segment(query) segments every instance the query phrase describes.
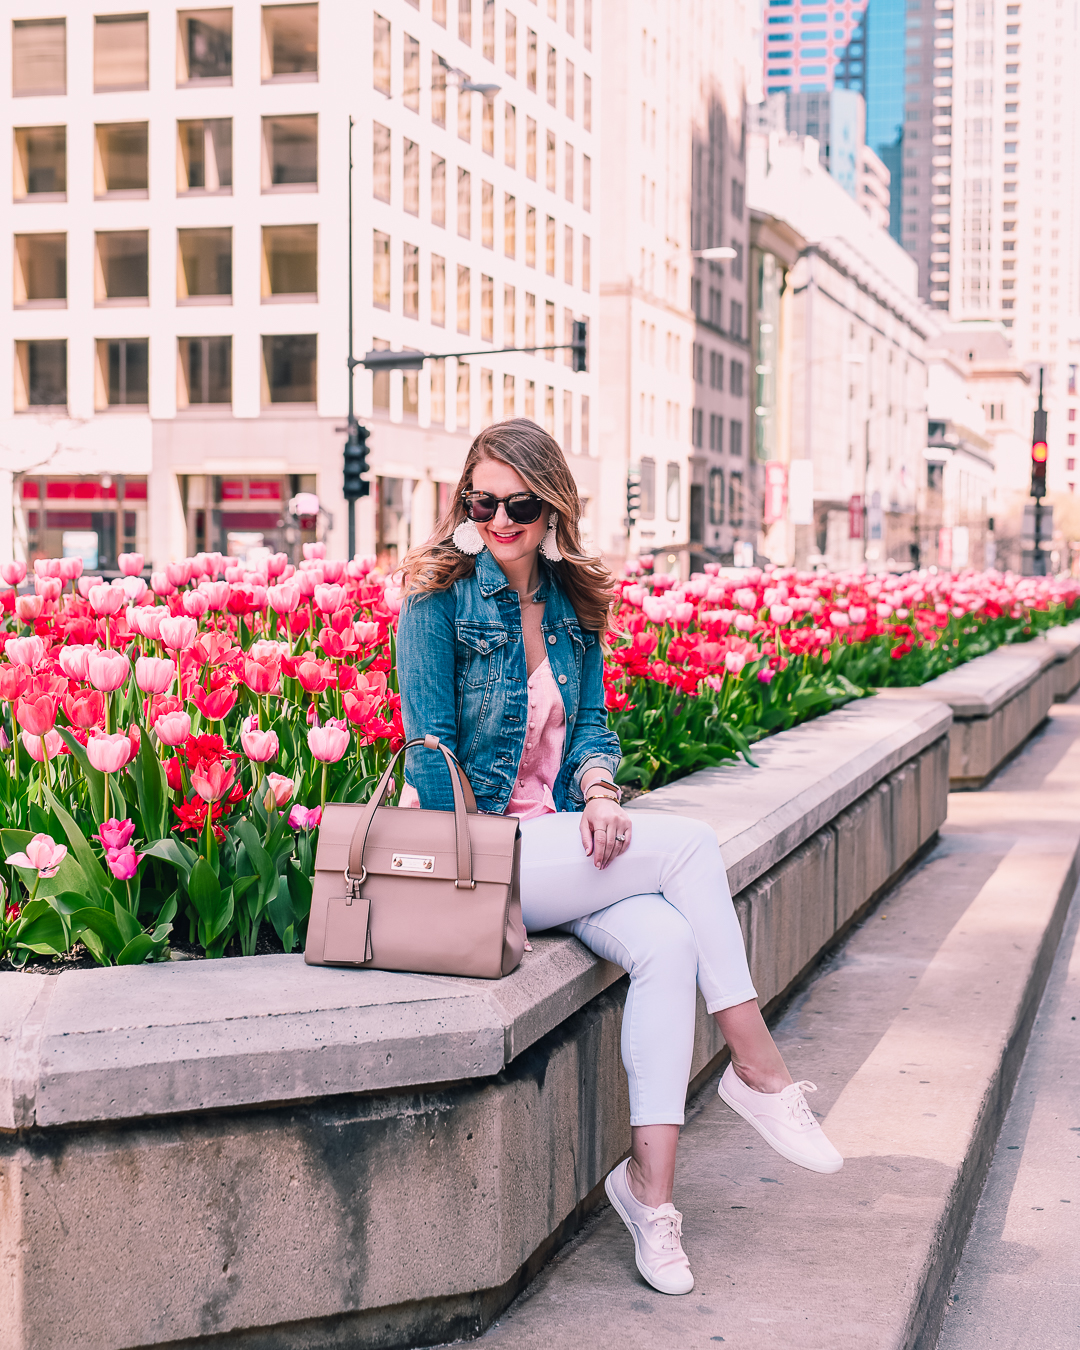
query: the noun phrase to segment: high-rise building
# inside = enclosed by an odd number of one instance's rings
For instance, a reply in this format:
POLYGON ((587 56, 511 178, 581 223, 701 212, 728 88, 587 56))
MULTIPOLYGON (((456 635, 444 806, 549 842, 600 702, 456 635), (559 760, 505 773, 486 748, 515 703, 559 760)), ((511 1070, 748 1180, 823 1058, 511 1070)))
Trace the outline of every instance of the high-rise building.
POLYGON ((861 23, 867 0, 842 0, 838 3, 814 3, 810 0, 767 0, 764 19, 765 94, 782 92, 829 91, 833 86, 838 67, 842 65, 850 78, 860 78, 863 74, 858 46, 848 51, 861 23))
POLYGON ((748 221, 745 203, 745 66, 750 20, 744 0, 672 0, 660 7, 646 0, 604 0, 603 82, 604 88, 600 205, 603 247, 600 251, 601 517, 598 540, 611 556, 652 552, 658 571, 697 569, 708 559, 731 561, 737 543, 750 548, 757 534, 755 444, 751 431, 751 373, 748 333, 748 221), (635 520, 627 510, 627 478, 641 493, 635 520), (697 255, 710 248, 729 248, 735 257, 711 260, 697 255))
POLYGON ((429 532, 457 477, 471 437, 490 420, 517 414, 543 423, 566 448, 592 523, 597 492, 597 335, 593 324, 589 372, 574 372, 568 352, 500 354, 502 346, 551 346, 568 341, 574 319, 595 320, 598 273, 599 5, 590 0, 379 0, 374 5, 345 0, 190 9, 151 0, 138 13, 96 14, 91 6, 23 0, 6 8, 0 36, 2 180, 14 188, 4 219, 15 290, 2 293, 0 408, 0 556, 81 551, 96 571, 132 548, 159 562, 199 550, 294 547, 317 529, 340 556, 346 544, 341 462, 347 399, 349 126, 352 118, 355 351, 385 346, 470 356, 427 363, 422 372, 356 373, 356 410, 371 426, 372 495, 359 504, 358 547, 392 561, 429 532))

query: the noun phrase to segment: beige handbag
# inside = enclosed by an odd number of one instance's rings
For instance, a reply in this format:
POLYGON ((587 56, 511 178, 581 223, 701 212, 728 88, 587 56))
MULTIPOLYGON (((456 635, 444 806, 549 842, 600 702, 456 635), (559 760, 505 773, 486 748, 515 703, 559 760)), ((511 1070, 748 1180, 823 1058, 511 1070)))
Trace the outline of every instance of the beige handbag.
POLYGON ((394 757, 367 804, 327 803, 321 822, 305 954, 308 965, 337 965, 495 979, 509 974, 521 961, 525 939, 519 891, 520 833, 518 817, 477 812, 474 794, 457 759, 432 735, 408 742, 394 757), (382 806, 395 766, 404 750, 417 745, 442 752, 451 775, 454 812, 382 806))

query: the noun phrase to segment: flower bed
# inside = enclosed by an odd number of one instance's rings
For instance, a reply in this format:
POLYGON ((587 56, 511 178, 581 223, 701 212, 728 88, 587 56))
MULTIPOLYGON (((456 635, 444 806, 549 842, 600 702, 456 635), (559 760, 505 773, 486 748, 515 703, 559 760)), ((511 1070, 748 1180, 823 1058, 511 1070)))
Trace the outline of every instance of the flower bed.
MULTIPOLYGON (((32 593, 17 593, 27 576, 23 564, 4 563, 0 641, 0 794, 6 826, 0 832, 6 894, 0 902, 0 955, 15 965, 80 949, 101 965, 159 960, 177 942, 210 956, 254 953, 267 939, 286 953, 303 945, 316 833, 326 800, 364 800, 403 738, 393 665, 394 624, 401 592, 367 560, 327 560, 321 545, 308 545, 297 569, 280 553, 254 569, 212 553, 187 559, 144 581, 142 557, 123 554, 118 581, 84 577, 79 559, 36 561, 32 593)), ((609 714, 625 750, 619 781, 647 789, 697 769, 750 754, 753 742, 888 684, 917 684, 1004 643, 1024 640, 1075 615, 1080 597, 1076 583, 989 573, 892 577, 754 571, 735 581, 713 571, 680 586, 667 577, 633 576, 621 583, 605 676, 609 714)))

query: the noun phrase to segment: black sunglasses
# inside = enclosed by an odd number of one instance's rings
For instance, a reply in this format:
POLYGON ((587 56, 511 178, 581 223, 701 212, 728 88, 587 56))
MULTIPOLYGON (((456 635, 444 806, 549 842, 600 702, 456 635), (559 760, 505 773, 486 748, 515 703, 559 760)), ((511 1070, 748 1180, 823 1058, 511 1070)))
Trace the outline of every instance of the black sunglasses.
POLYGON ((513 523, 525 525, 536 523, 544 508, 544 500, 532 493, 522 492, 499 498, 489 493, 478 491, 465 491, 462 495, 466 516, 474 522, 487 523, 495 517, 500 504, 504 506, 508 519, 513 523))

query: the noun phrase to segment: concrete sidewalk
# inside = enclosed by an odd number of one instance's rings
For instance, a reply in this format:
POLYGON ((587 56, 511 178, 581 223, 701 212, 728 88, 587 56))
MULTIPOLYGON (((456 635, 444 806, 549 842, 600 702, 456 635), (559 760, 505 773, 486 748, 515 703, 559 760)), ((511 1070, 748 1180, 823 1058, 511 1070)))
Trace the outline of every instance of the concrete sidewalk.
POLYGON ((604 1208, 480 1341, 491 1350, 567 1350, 611 1344, 658 1349, 719 1343, 752 1348, 798 1346, 802 1350, 880 1350, 933 1346, 946 1298, 1075 885, 1080 828, 1080 704, 1057 705, 1047 726, 984 791, 950 797, 950 818, 934 851, 877 909, 793 1002, 775 1032, 793 1074, 820 1086, 809 1100, 848 1163, 836 1177, 820 1177, 787 1164, 715 1097, 715 1080, 695 1099, 683 1136, 674 1202, 684 1213, 684 1242, 698 1282, 691 1296, 670 1299, 651 1290, 635 1272, 631 1241, 614 1212, 604 1208))
POLYGON ((1029 1046, 947 1308, 939 1350, 1075 1350, 1080 1344, 1080 939, 1080 897, 1074 901, 1052 975, 1032 1032, 1029 1046))

